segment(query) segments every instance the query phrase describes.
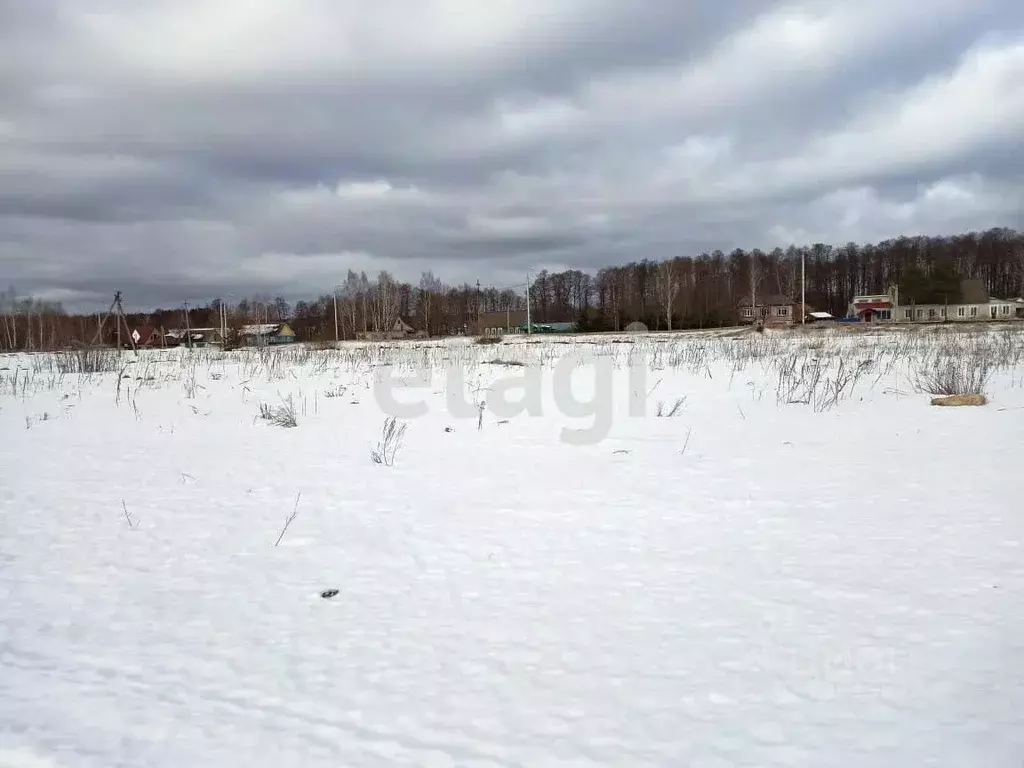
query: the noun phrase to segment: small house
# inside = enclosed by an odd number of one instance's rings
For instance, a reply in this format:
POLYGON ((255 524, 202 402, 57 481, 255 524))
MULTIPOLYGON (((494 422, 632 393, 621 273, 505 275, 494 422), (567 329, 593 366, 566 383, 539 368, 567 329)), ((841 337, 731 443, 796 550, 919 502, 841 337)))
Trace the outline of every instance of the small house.
POLYGON ((398 339, 415 337, 417 333, 415 328, 401 317, 397 317, 389 332, 392 337, 398 339))
POLYGON ((192 346, 196 347, 219 346, 223 344, 223 338, 220 328, 192 328, 189 332, 189 338, 192 346))
POLYGON ((223 344, 223 338, 220 328, 190 328, 188 329, 172 329, 162 335, 157 346, 172 347, 184 346, 192 348, 201 348, 209 346, 218 346, 223 344))
POLYGON ((738 304, 739 314, 741 322, 751 324, 760 323, 764 325, 790 325, 799 314, 799 305, 789 298, 780 294, 771 294, 769 295, 755 296, 752 303, 751 297, 747 296, 741 299, 738 304))
POLYGON ((141 325, 133 329, 130 333, 131 341, 122 338, 122 346, 129 347, 133 341, 136 348, 149 348, 162 346, 161 341, 161 334, 159 330, 149 325, 141 325))
POLYGON ((243 346, 273 346, 294 343, 296 339, 295 333, 287 323, 267 323, 246 325, 241 328, 239 335, 240 341, 243 346))
POLYGON ((358 332, 356 335, 357 340, 370 341, 399 340, 406 339, 426 338, 426 333, 422 331, 418 331, 410 324, 400 317, 396 317, 395 321, 387 330, 379 331, 368 331, 358 332))
POLYGON ((807 313, 804 319, 804 323, 829 322, 837 320, 834 316, 827 312, 821 311, 812 311, 807 313))
POLYGON ((891 288, 887 294, 863 295, 855 296, 848 307, 847 316, 851 319, 856 319, 860 322, 869 323, 878 321, 889 322, 893 320, 897 304, 895 288, 891 288))
POLYGON ((520 333, 526 322, 526 310, 508 310, 507 311, 489 312, 481 313, 477 323, 480 333, 487 336, 500 336, 520 333))

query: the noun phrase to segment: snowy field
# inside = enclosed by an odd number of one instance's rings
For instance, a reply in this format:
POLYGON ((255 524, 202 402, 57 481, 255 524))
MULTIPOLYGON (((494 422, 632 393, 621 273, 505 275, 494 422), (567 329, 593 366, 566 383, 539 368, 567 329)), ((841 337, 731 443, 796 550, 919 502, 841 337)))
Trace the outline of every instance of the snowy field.
POLYGON ((1024 750, 1024 329, 815 330, 515 339, 491 346, 460 340, 222 353, 210 350, 0 357, 0 767, 127 768, 597 767, 827 766, 1021 768, 1024 750), (990 399, 986 407, 932 408, 928 383, 980 387, 990 399), (388 442, 381 434, 391 399, 403 409, 388 442), (527 391, 530 413, 511 407, 527 391))

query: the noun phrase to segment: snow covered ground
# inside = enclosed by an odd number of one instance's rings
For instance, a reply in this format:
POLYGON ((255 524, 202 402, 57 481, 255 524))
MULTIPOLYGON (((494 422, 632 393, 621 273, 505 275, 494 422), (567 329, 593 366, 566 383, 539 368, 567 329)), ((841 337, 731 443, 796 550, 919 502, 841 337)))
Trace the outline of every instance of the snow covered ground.
POLYGON ((1016 329, 814 332, 729 332, 587 338, 516 339, 492 346, 455 341, 238 352, 154 351, 135 357, 0 356, 0 766, 63 768, 167 767, 560 766, 954 766, 1019 768, 1024 760, 1024 333, 1016 329), (987 367, 989 406, 935 409, 917 388, 921 376, 973 376, 987 367), (381 435, 389 392, 399 404, 422 403, 389 467, 369 458, 381 435), (513 412, 516 377, 535 388, 534 414, 513 412), (112 370, 79 375, 82 362, 112 370))

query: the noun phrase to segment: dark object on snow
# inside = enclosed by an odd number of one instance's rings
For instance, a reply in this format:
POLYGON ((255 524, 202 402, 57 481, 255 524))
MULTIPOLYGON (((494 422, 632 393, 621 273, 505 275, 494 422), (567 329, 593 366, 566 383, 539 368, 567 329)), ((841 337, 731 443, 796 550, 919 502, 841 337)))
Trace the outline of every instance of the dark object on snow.
POLYGON ((445 427, 445 432, 448 433, 455 431, 450 427, 445 427))
POLYGON ((335 596, 339 594, 339 589, 329 589, 321 592, 320 596, 325 599, 333 598, 335 596))

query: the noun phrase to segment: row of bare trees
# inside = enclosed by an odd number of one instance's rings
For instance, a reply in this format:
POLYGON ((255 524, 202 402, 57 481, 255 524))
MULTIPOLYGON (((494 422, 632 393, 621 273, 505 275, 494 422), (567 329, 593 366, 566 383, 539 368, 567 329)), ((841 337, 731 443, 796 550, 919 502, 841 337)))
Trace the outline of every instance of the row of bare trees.
POLYGON ((56 348, 63 339, 67 316, 60 302, 47 301, 28 297, 19 297, 14 288, 0 292, 0 349, 7 350, 25 349, 30 350, 56 348))
MULTIPOLYGON (((926 276, 938 271, 982 280, 991 296, 1005 298, 1024 295, 1024 234, 1008 229, 996 229, 948 237, 903 237, 865 246, 851 243, 841 246, 821 244, 783 249, 703 253, 696 257, 681 256, 660 262, 644 261, 599 270, 592 284, 596 322, 603 328, 617 329, 636 319, 654 328, 703 327, 734 323, 738 301, 751 294, 781 294, 799 302, 802 262, 805 270, 807 308, 827 311, 838 316, 845 315, 851 298, 858 294, 884 292, 890 285, 900 283, 909 272, 926 276)), ((563 302, 554 311, 569 312, 575 308, 563 302)))
POLYGON ((324 294, 314 301, 300 301, 296 303, 291 321, 296 333, 303 338, 312 339, 347 338, 354 338, 359 332, 388 330, 399 316, 432 336, 471 333, 477 330, 477 319, 482 313, 523 309, 527 301, 523 294, 509 289, 479 288, 465 284, 458 286, 447 286, 431 272, 424 272, 417 285, 399 281, 383 270, 372 280, 364 273, 356 273, 350 270, 335 294, 324 294))
MULTIPOLYGON (((1024 296, 1024 234, 1010 229, 993 229, 948 237, 903 237, 874 244, 834 246, 820 243, 784 249, 702 253, 696 256, 678 256, 661 261, 645 260, 601 269, 594 275, 578 270, 536 273, 530 283, 530 305, 537 322, 577 321, 586 330, 619 330, 637 319, 652 328, 671 329, 720 326, 735 323, 738 300, 751 294, 781 294, 799 301, 801 262, 806 270, 806 299, 809 307, 843 316, 853 294, 881 292, 911 273, 926 277, 932 273, 982 279, 992 297, 1024 296)), ((527 302, 523 290, 445 284, 431 272, 424 272, 417 284, 400 281, 384 270, 375 276, 350 271, 334 291, 290 305, 283 297, 256 296, 233 303, 227 312, 231 325, 289 321, 301 340, 352 338, 359 332, 387 330, 399 316, 433 336, 477 332, 481 313, 524 310, 527 302)), ((51 349, 92 340, 99 316, 68 315, 59 304, 16 296, 13 289, 0 294, 0 350, 51 349)), ((219 303, 215 301, 204 307, 164 309, 128 317, 129 324, 168 328, 185 327, 204 327, 219 326, 219 303)))

